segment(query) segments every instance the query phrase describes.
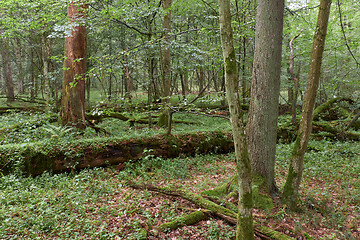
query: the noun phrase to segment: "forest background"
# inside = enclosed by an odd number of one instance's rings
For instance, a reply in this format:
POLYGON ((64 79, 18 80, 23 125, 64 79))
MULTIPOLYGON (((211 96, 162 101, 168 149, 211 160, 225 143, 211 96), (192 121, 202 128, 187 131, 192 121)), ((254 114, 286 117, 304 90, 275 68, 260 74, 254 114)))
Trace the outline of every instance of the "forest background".
MULTIPOLYGON (((160 182, 188 182, 190 188, 192 181, 206 182, 196 192, 201 192, 227 181, 234 155, 219 155, 219 163, 214 156, 189 158, 201 167, 182 165, 184 160, 180 158, 169 162, 166 158, 207 153, 225 153, 231 151, 231 141, 227 134, 231 129, 225 89, 225 76, 219 29, 218 1, 207 0, 174 1, 166 8, 163 1, 88 1, 86 10, 75 14, 76 21, 69 22, 66 12, 68 1, 19 1, 5 0, 0 3, 1 61, 1 168, 4 175, 1 184, 3 205, 1 215, 2 221, 0 235, 10 237, 17 236, 47 237, 78 234, 86 238, 101 236, 135 239, 146 236, 162 238, 164 233, 152 232, 153 227, 164 221, 149 210, 148 216, 138 216, 137 210, 124 206, 125 215, 111 213, 110 206, 105 203, 98 183, 104 186, 106 199, 130 198, 135 190, 127 185, 129 178, 147 184, 152 172, 157 173, 160 182), (64 41, 76 27, 86 27, 87 42, 84 81, 72 78, 68 83, 71 94, 83 83, 84 102, 77 119, 82 118, 82 126, 64 127, 58 123, 59 116, 64 124, 64 74, 68 67, 64 63, 64 41), (192 167, 201 173, 206 168, 213 168, 214 182, 189 178, 192 167), (61 205, 77 210, 76 215, 61 216, 70 209, 60 211, 45 207, 46 200, 52 202, 60 198, 61 205), (72 200, 64 197, 67 186, 59 190, 58 183, 74 188, 79 182, 84 186, 72 200), (50 192, 51 196, 33 197, 29 188, 43 188, 50 192), (78 175, 73 171, 85 167, 114 166, 111 170, 87 170, 78 175), (25 175, 38 175, 44 172, 73 172, 53 178, 46 173, 32 180, 25 175), (130 159, 141 159, 141 164, 131 168, 125 163, 130 159), (84 191, 89 197, 88 203, 78 207, 73 200, 83 201, 84 191), (136 146, 136 150, 119 150, 118 145, 136 146), (71 221, 83 220, 83 227, 76 229, 71 221), (35 216, 39 210, 33 209, 42 202, 40 219, 35 216), (171 11, 170 27, 165 26, 166 18, 171 11), (89 207, 93 209, 92 219, 86 217, 89 207), (124 216, 141 220, 125 222, 124 216), (50 221, 50 216, 56 213, 59 220, 50 221), (106 217, 98 215, 104 205, 106 217), (164 108, 170 118, 162 119, 164 108), (173 137, 157 138, 158 134, 168 135, 173 137), (116 184, 106 182, 112 176, 116 184), (22 195, 27 195, 28 200, 22 200, 22 195), (118 227, 112 226, 116 218, 118 227), (169 150, 164 145, 175 146, 169 150), (117 170, 125 170, 117 176, 117 170), (171 174, 176 178, 169 180, 171 174), (9 206, 14 208, 10 214, 9 206)), ((358 141, 360 93, 358 52, 359 2, 350 1, 334 1, 331 9, 316 105, 314 131, 308 150, 315 156, 305 161, 306 182, 300 201, 305 212, 299 214, 287 212, 280 203, 273 208, 258 211, 257 221, 264 221, 270 227, 291 236, 320 237, 323 233, 329 238, 356 238, 360 231, 359 220, 359 152, 358 141), (324 175, 321 184, 337 185, 335 197, 331 189, 327 194, 311 194, 314 177, 320 172, 324 175), (339 177, 329 180, 326 164, 334 164, 339 177), (312 210, 317 214, 312 220, 305 220, 312 210)), ((311 51, 318 10, 319 1, 290 1, 285 1, 280 88, 276 180, 280 190, 285 182, 287 161, 292 143, 295 139, 309 71, 311 51)), ((239 70, 239 81, 242 109, 247 110, 251 101, 250 93, 255 46, 256 1, 231 0, 231 10, 236 63, 239 70)), ((211 234, 227 239, 232 235, 222 236, 229 226, 219 221, 206 220, 199 231, 184 228, 178 235, 186 238, 186 231, 209 240, 211 234)), ((167 221, 175 220, 178 215, 192 212, 191 207, 182 211, 171 205, 172 216, 167 221)), ((158 196, 145 191, 139 201, 150 199, 148 205, 158 196)), ((77 110, 81 102, 74 105, 77 110)), ((84 60, 79 58, 74 63, 84 60)))

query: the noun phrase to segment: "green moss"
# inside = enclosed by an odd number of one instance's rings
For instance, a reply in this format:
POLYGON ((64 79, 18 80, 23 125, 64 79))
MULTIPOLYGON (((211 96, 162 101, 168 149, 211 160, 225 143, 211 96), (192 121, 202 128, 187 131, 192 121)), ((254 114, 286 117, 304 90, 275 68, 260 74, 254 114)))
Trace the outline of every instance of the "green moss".
POLYGON ((290 166, 289 169, 287 178, 283 191, 282 199, 285 204, 291 209, 296 209, 297 199, 294 201, 295 188, 294 187, 294 182, 296 179, 298 175, 294 170, 292 166, 290 166))
POLYGON ((159 226, 159 230, 161 231, 165 231, 169 229, 173 229, 172 230, 179 228, 183 226, 191 225, 196 223, 204 219, 205 219, 205 214, 201 211, 196 211, 189 214, 178 218, 170 222, 164 223, 159 226))
POLYGON ((164 128, 168 126, 169 116, 169 110, 167 109, 163 111, 159 116, 157 124, 159 127, 163 127, 164 128))
POLYGON ((254 232, 253 225, 253 221, 251 217, 241 217, 239 214, 237 218, 236 238, 237 239, 245 239, 250 240, 254 239, 254 232))
POLYGON ((232 73, 236 73, 237 69, 236 58, 234 49, 225 60, 225 69, 226 73, 230 74, 232 73))

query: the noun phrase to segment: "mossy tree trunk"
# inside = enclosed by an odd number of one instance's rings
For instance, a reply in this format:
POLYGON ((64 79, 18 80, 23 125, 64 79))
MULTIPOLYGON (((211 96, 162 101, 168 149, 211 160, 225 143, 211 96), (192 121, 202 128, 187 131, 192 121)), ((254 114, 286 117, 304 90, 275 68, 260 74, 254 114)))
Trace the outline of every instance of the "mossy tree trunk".
POLYGON ((86 27, 84 21, 86 16, 85 13, 87 9, 87 5, 82 3, 81 1, 70 1, 68 8, 68 14, 69 24, 72 28, 70 34, 66 36, 65 45, 65 51, 66 57, 64 62, 63 81, 62 95, 61 112, 61 120, 64 125, 69 124, 81 128, 85 128, 85 83, 86 75, 85 77, 86 69, 86 27))
POLYGON ((275 0, 271 1, 265 0, 258 0, 256 23, 255 52, 253 66, 251 93, 251 99, 247 129, 247 136, 249 151, 253 173, 266 179, 268 191, 272 193, 276 192, 274 173, 276 147, 277 127, 277 122, 279 105, 280 83, 282 40, 284 0, 275 0))
POLYGON ((171 62, 169 38, 169 33, 171 30, 171 11, 170 9, 172 4, 172 0, 163 0, 163 6, 165 13, 163 21, 163 35, 164 41, 162 46, 160 50, 161 50, 162 82, 162 100, 160 101, 164 103, 164 108, 162 113, 159 118, 158 125, 162 127, 168 126, 169 116, 169 112, 166 105, 169 103, 171 83, 171 62))
POLYGON ((289 170, 283 193, 283 199, 284 201, 290 209, 296 209, 298 198, 298 192, 302 176, 303 168, 303 160, 312 129, 313 114, 321 70, 322 57, 324 49, 328 22, 330 12, 331 0, 321 0, 319 10, 317 25, 313 42, 312 53, 311 57, 309 74, 307 86, 304 99, 302 114, 300 122, 300 125, 295 143, 291 154, 289 170))
POLYGON ((164 15, 163 24, 163 34, 164 40, 162 50, 162 96, 164 100, 164 102, 168 102, 168 98, 170 94, 171 76, 171 62, 169 38, 169 34, 171 30, 171 11, 170 9, 172 4, 172 0, 164 0, 163 5, 164 11, 167 13, 164 15))
POLYGON ((220 31, 221 37, 222 49, 225 68, 225 84, 230 113, 230 116, 235 149, 237 173, 239 177, 238 180, 238 187, 239 197, 237 222, 236 239, 240 239, 249 240, 254 239, 254 235, 252 211, 252 205, 251 166, 246 142, 245 127, 243 121, 243 113, 241 108, 240 97, 238 89, 238 77, 237 66, 233 44, 233 33, 231 23, 230 0, 219 0, 220 31))

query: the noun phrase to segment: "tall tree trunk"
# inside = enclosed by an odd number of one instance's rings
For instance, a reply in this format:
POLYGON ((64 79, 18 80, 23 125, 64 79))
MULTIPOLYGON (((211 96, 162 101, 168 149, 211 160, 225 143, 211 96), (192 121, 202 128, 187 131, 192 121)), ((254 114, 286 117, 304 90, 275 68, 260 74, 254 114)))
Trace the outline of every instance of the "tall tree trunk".
POLYGON ((17 80, 18 92, 19 94, 23 94, 24 92, 24 78, 25 74, 24 69, 24 65, 23 65, 25 60, 23 52, 21 43, 19 39, 17 39, 16 42, 16 47, 15 52, 17 60, 17 76, 18 82, 17 80))
POLYGON ((296 38, 300 36, 301 32, 300 33, 292 38, 289 43, 290 53, 289 65, 289 69, 288 70, 291 76, 291 81, 293 82, 293 86, 289 87, 288 90, 288 101, 291 106, 292 124, 296 124, 296 110, 298 94, 299 84, 299 79, 296 75, 294 69, 294 50, 293 43, 296 38))
MULTIPOLYGON (((170 99, 171 77, 171 62, 169 38, 169 33, 171 29, 171 11, 170 9, 172 4, 172 0, 163 0, 163 7, 166 12, 163 21, 163 32, 164 41, 163 46, 160 46, 161 57, 162 65, 162 102, 169 103, 170 99)), ((157 124, 162 127, 171 126, 169 122, 171 111, 166 106, 162 113, 159 117, 157 124)), ((168 133, 170 133, 172 129, 168 129, 168 133)))
POLYGON ((43 33, 42 40, 42 58, 43 66, 43 78, 45 97, 46 103, 49 103, 50 95, 50 80, 49 75, 50 55, 50 44, 48 39, 46 33, 43 33))
POLYGON ((35 74, 34 51, 34 47, 31 47, 30 50, 29 68, 30 76, 29 83, 30 81, 30 100, 33 101, 34 101, 35 97, 35 74))
POLYGON ((6 93, 7 99, 8 102, 12 102, 15 100, 14 89, 13 79, 12 72, 12 67, 10 57, 9 45, 8 40, 4 39, 1 39, 2 47, 1 56, 2 54, 2 61, 3 71, 6 89, 6 93))
POLYGON ((331 4, 332 0, 321 0, 319 10, 317 25, 313 42, 312 53, 310 63, 310 67, 307 86, 305 93, 301 119, 297 137, 290 158, 290 164, 286 182, 284 188, 283 195, 283 199, 290 209, 296 209, 298 198, 298 193, 303 171, 303 161, 309 139, 312 129, 313 111, 314 111, 316 96, 320 78, 322 58, 324 49, 326 36, 331 4))
POLYGON ((248 128, 248 139, 249 153, 252 165, 253 173, 266 179, 269 193, 275 193, 277 190, 274 178, 274 173, 276 146, 277 128, 277 123, 279 104, 282 42, 283 20, 284 0, 275 0, 271 1, 265 0, 258 0, 256 28, 255 48, 253 67, 251 93, 251 101, 249 113, 248 128))
POLYGON ((132 88, 130 78, 129 68, 128 55, 126 55, 124 56, 125 60, 125 70, 124 68, 125 75, 125 79, 124 83, 125 89, 125 97, 127 97, 131 102, 131 90, 132 88))
POLYGON ((86 69, 86 27, 83 22, 87 6, 80 1, 72 1, 68 7, 68 15, 69 23, 74 26, 71 31, 71 35, 67 36, 65 42, 65 46, 66 58, 64 62, 63 83, 62 95, 61 114, 62 124, 70 124, 80 128, 85 128, 85 83, 86 75, 85 77, 86 69))
POLYGON ((164 9, 166 12, 163 22, 164 39, 164 43, 162 49, 162 96, 165 102, 168 102, 168 97, 170 96, 171 74, 171 61, 169 40, 169 33, 171 30, 171 11, 170 9, 172 4, 172 0, 164 0, 164 9))
POLYGON ((237 66, 233 44, 233 33, 231 25, 230 0, 219 0, 220 31, 221 37, 223 56, 225 68, 225 81, 227 97, 229 106, 231 123, 235 149, 236 161, 236 165, 238 176, 238 189, 239 195, 236 239, 240 240, 249 240, 254 239, 253 221, 252 212, 252 189, 251 166, 246 142, 245 127, 243 121, 243 113, 240 106, 240 101, 238 87, 238 77, 237 66))

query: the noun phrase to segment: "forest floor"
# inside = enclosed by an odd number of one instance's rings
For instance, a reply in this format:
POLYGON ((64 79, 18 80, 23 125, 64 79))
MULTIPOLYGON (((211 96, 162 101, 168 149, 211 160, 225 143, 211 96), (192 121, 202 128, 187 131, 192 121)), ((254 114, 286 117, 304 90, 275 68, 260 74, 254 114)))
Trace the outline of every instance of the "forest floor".
MULTIPOLYGON (((199 209, 199 207, 183 199, 145 190, 136 190, 126 185, 127 181, 131 180, 140 183, 149 183, 154 185, 185 189, 197 193, 208 190, 229 179, 234 173, 234 154, 218 155, 213 154, 186 158, 164 159, 149 156, 139 162, 127 164, 123 170, 119 171, 113 168, 85 170, 78 173, 72 173, 53 175, 46 173, 35 178, 30 178, 13 175, 0 177, 0 239, 144 239, 144 232, 148 232, 146 239, 232 239, 235 228, 215 217, 210 217, 194 225, 182 227, 176 230, 163 232, 154 230, 160 224, 199 209)), ((254 219, 263 225, 298 239, 333 239, 360 239, 360 163, 359 146, 357 142, 332 142, 323 140, 310 142, 310 151, 306 154, 304 176, 301 186, 299 212, 288 212, 278 200, 274 200, 275 206, 272 210, 254 209, 254 219)), ((287 170, 287 159, 291 146, 287 144, 279 144, 277 154, 276 179, 280 190, 284 183, 287 170)), ((229 199, 235 203, 237 199, 229 199)))
MULTIPOLYGON (((147 152, 142 159, 110 168, 87 169, 77 172, 57 174, 45 173, 34 178, 24 176, 19 172, 0 177, 0 239, 168 239, 172 240, 189 239, 234 239, 235 227, 214 216, 209 215, 206 219, 195 224, 164 232, 155 230, 160 225, 200 209, 200 207, 184 199, 145 190, 137 190, 128 185, 129 181, 161 187, 179 188, 200 194, 229 180, 235 172, 234 154, 219 155, 213 154, 171 159, 164 159, 151 155, 151 148, 147 152)), ((304 173, 300 191, 299 208, 297 212, 289 212, 278 198, 274 199, 274 208, 268 210, 254 209, 253 214, 256 222, 297 239, 360 239, 360 149, 359 142, 351 141, 344 142, 327 139, 310 141, 304 162, 304 173)), ((80 133, 72 132, 52 122, 52 115, 29 111, 28 112, 0 114, 0 145, 5 156, 12 149, 16 150, 10 160, 16 163, 18 158, 17 149, 22 150, 24 146, 32 146, 38 149, 38 144, 46 143, 51 153, 52 144, 69 147, 68 152, 73 154, 72 146, 81 138, 96 144, 104 139, 131 138, 144 138, 166 133, 164 129, 146 127, 142 124, 131 129, 128 122, 115 119, 107 119, 97 124, 112 135, 104 136, 89 128, 80 133)), ((190 114, 176 113, 175 119, 190 121, 196 124, 176 124, 173 128, 172 134, 178 134, 208 131, 230 131, 230 125, 228 119, 190 114)), ((277 147, 276 166, 276 180, 279 190, 283 187, 287 172, 288 160, 293 145, 279 143, 277 147)), ((235 204, 237 200, 232 198, 228 200, 235 204)))

